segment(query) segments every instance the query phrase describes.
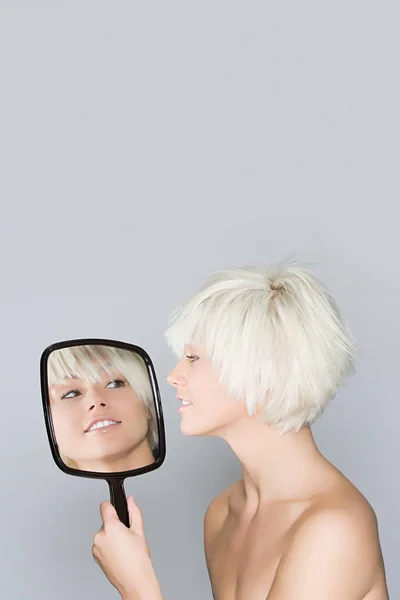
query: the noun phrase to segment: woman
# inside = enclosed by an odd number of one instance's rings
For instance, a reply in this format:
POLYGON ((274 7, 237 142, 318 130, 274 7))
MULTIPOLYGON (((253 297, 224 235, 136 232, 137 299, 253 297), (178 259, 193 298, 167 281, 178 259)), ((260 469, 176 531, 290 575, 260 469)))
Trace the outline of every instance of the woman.
POLYGON ((75 469, 98 472, 119 472, 139 468, 153 463, 155 459, 153 453, 157 452, 158 438, 157 422, 152 391, 146 367, 141 357, 132 351, 103 345, 83 345, 63 348, 51 352, 48 361, 48 372, 50 403, 55 433, 61 457, 66 465, 75 469))
MULTIPOLYGON (((214 500, 206 512, 204 526, 206 556, 214 597, 220 600, 364 600, 388 600, 388 594, 375 514, 366 498, 318 451, 309 426, 319 417, 353 369, 355 346, 351 334, 327 289, 307 270, 291 262, 267 269, 249 268, 228 270, 215 274, 198 293, 173 314, 166 338, 180 360, 167 379, 176 389, 182 417, 181 430, 186 435, 220 436, 228 443, 241 462, 244 476, 214 500)), ((101 506, 104 529, 96 534, 93 549, 94 557, 125 600, 140 598, 148 600, 163 598, 154 572, 144 534, 140 510, 130 497, 131 530, 120 524, 108 502, 101 506)))

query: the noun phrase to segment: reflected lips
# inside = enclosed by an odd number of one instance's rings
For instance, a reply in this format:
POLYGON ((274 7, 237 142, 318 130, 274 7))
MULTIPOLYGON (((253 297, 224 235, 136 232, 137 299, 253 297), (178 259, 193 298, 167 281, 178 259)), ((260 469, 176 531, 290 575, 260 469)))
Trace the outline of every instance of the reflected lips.
POLYGON ((91 421, 85 430, 85 434, 88 433, 105 433, 111 429, 115 426, 120 424, 122 422, 112 419, 102 418, 98 418, 98 419, 91 421))

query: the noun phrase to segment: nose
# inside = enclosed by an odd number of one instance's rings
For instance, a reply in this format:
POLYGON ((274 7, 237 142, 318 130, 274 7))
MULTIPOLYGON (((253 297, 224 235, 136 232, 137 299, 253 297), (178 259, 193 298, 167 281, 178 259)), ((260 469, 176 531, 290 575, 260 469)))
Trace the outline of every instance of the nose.
POLYGON ((181 366, 181 362, 179 362, 176 366, 170 373, 167 377, 167 380, 169 384, 175 387, 181 387, 185 382, 185 378, 182 367, 181 366))
POLYGON ((91 411, 98 407, 104 408, 108 405, 103 395, 99 391, 95 385, 92 385, 88 390, 86 394, 86 410, 91 411))

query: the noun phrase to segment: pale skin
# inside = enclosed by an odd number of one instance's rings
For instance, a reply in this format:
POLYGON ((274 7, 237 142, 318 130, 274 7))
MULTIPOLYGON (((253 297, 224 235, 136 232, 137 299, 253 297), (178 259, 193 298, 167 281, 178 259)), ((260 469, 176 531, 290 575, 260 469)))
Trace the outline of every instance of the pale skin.
POLYGON ((53 422, 57 440, 60 450, 74 468, 98 472, 118 472, 142 467, 154 463, 154 458, 147 437, 149 424, 144 405, 121 372, 115 370, 111 375, 99 370, 101 377, 101 382, 93 382, 83 379, 67 379, 62 383, 50 386, 50 399, 53 422), (91 432, 86 431, 91 422, 99 420, 118 421, 117 425, 91 432))
POLYGON ((100 507, 102 522, 102 528, 95 534, 92 550, 94 558, 102 569, 112 585, 118 590, 123 600, 163 600, 162 593, 154 571, 149 550, 144 531, 142 513, 132 496, 127 498, 130 521, 130 528, 126 527, 119 519, 113 506, 108 502, 103 502, 100 507))
MULTIPOLYGON (((339 600, 389 600, 376 516, 367 499, 318 450, 309 427, 305 426, 297 433, 291 432, 281 436, 275 428, 262 422, 259 415, 249 416, 243 400, 229 396, 219 383, 218 373, 214 372, 202 346, 186 346, 184 357, 170 374, 167 381, 176 388, 178 397, 191 403, 182 413, 181 430, 186 435, 220 436, 229 444, 241 463, 244 476, 215 499, 207 509, 204 522, 204 546, 214 600, 339 600)), ((148 548, 144 550, 111 530, 108 536, 102 538, 103 545, 108 547, 108 557, 99 563, 124 600, 138 598, 159 600, 162 595, 152 567, 141 575, 129 567, 141 556, 149 555, 148 548), (117 549, 124 544, 125 569, 121 570, 116 562, 117 549)), ((137 529, 142 532, 143 524, 138 512, 137 529)))

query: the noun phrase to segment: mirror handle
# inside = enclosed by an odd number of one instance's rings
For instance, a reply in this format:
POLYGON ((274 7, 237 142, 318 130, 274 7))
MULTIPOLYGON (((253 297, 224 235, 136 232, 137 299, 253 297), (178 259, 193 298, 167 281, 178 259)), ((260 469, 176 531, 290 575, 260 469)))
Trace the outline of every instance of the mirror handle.
POLYGON ((129 515, 126 496, 123 483, 123 479, 113 479, 108 480, 109 489, 110 495, 110 500, 115 508, 119 518, 121 522, 125 524, 126 527, 130 527, 129 519, 129 515))

